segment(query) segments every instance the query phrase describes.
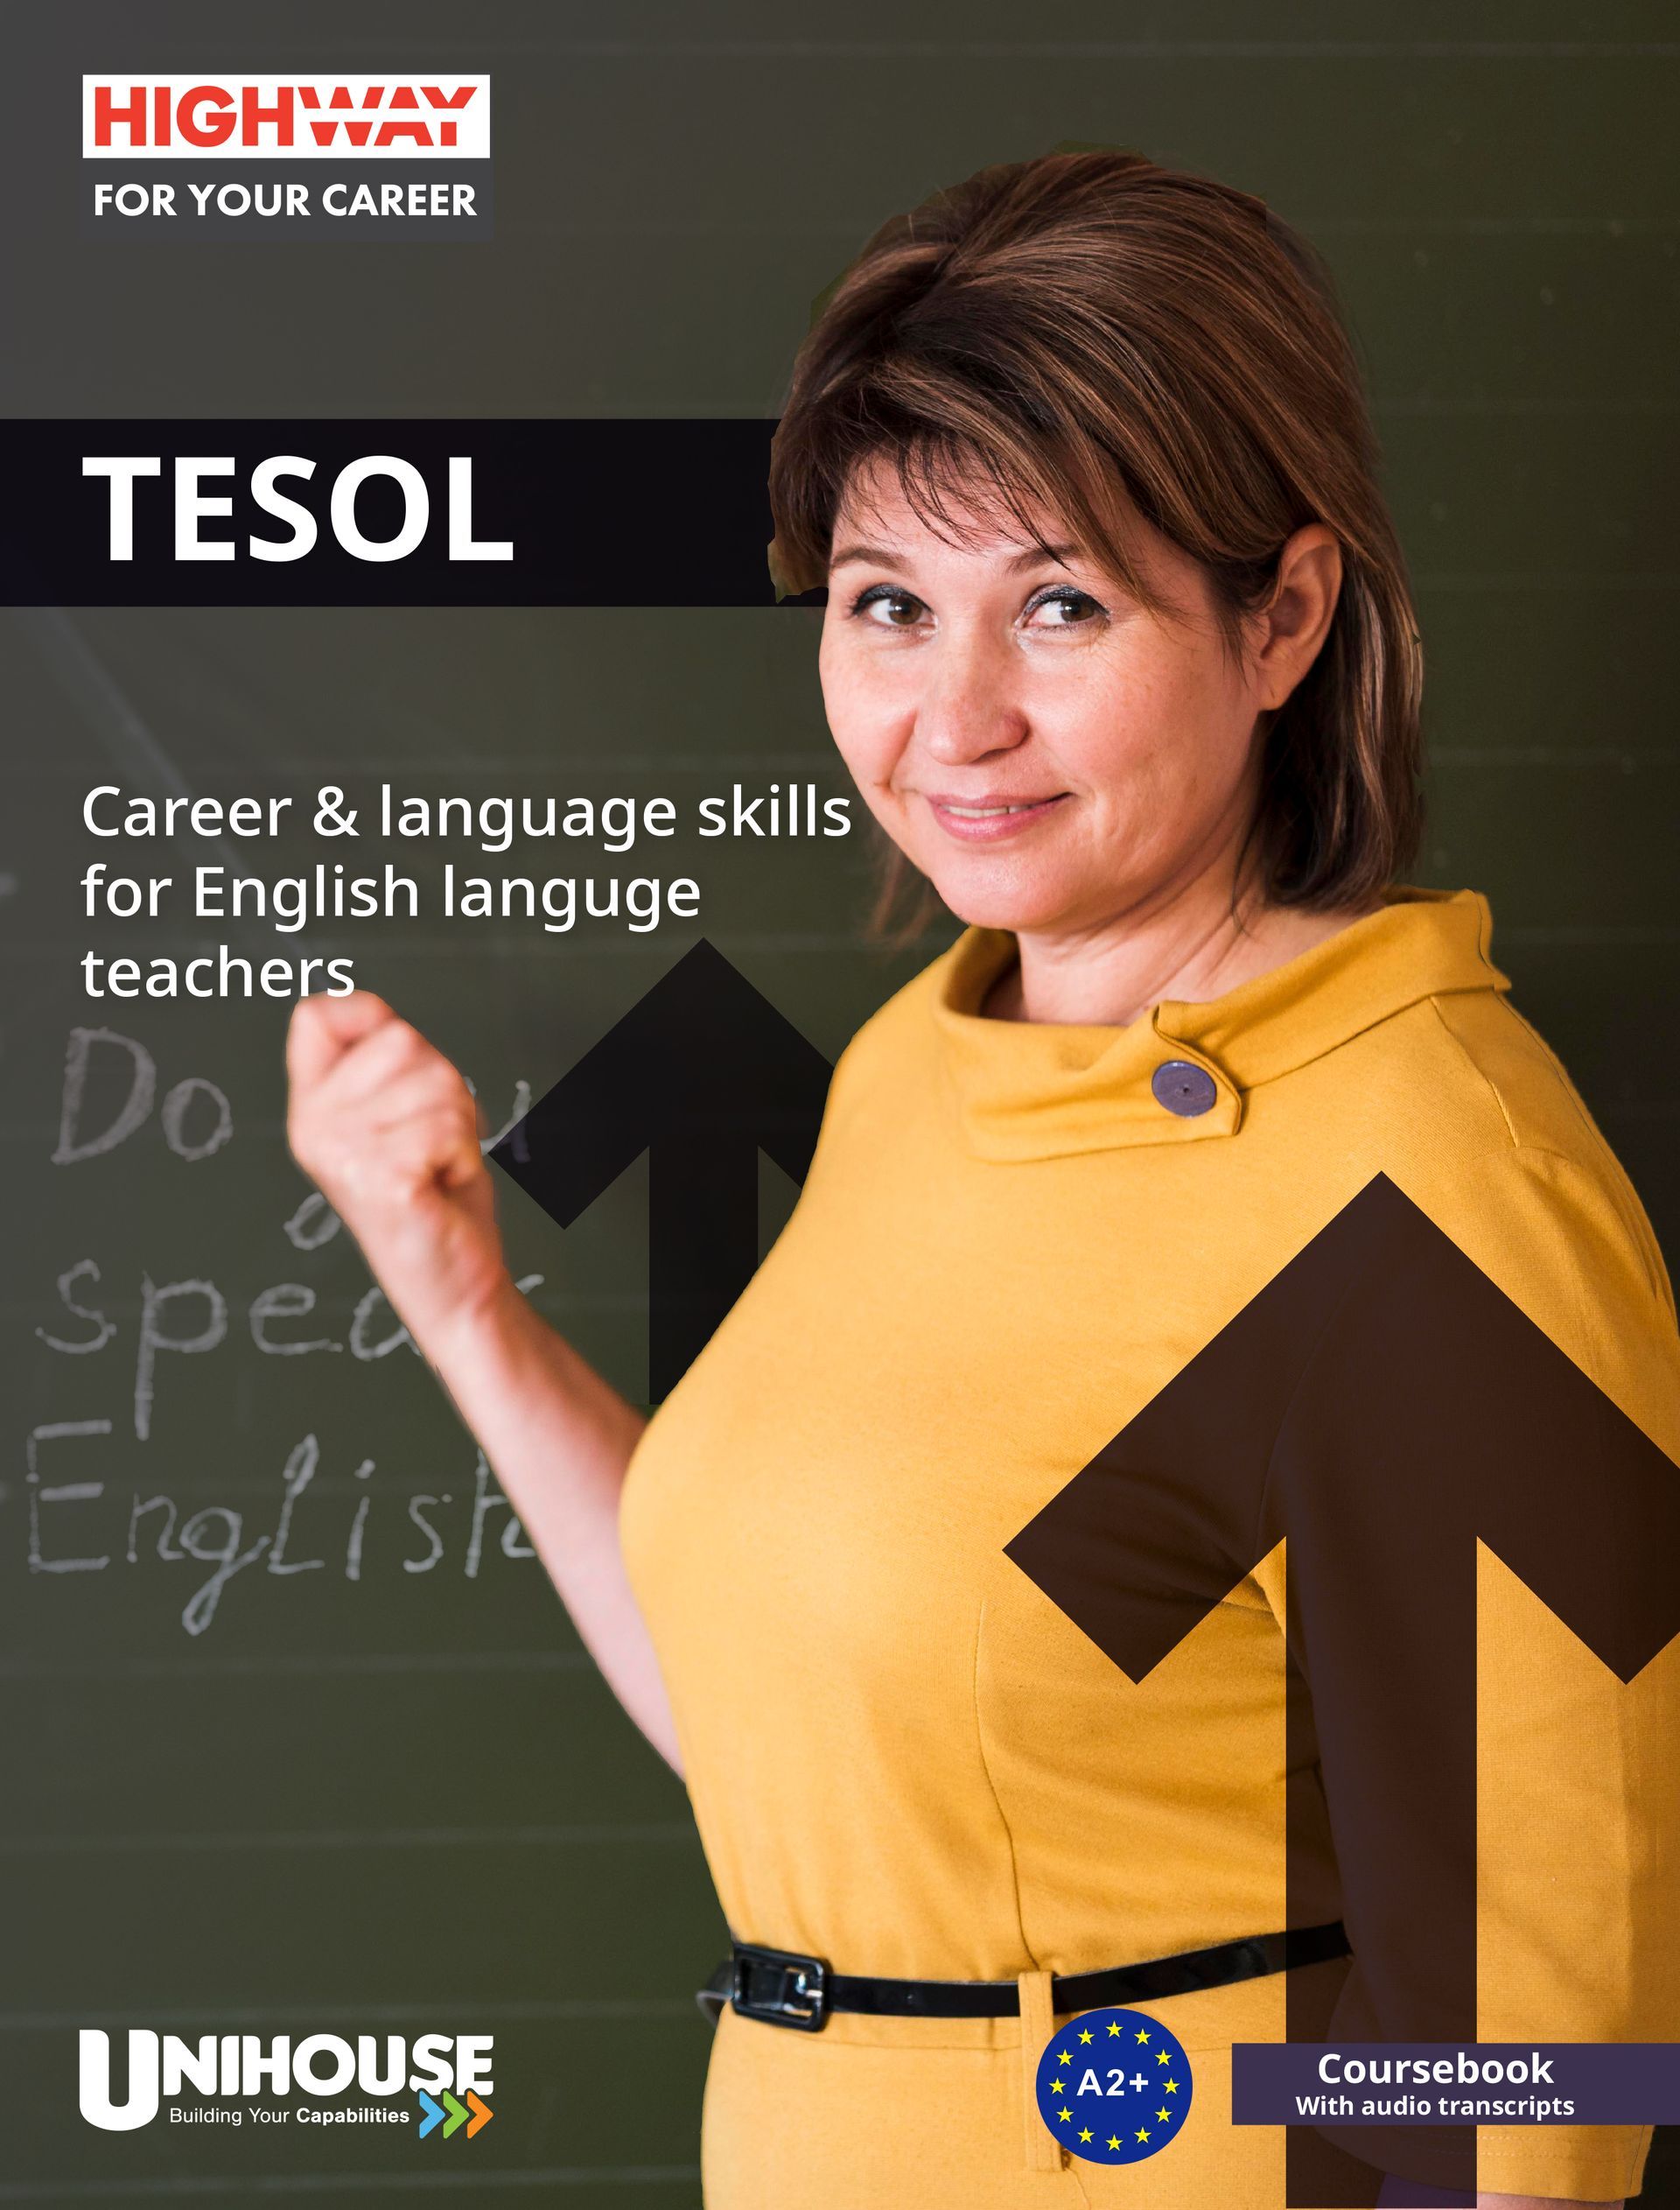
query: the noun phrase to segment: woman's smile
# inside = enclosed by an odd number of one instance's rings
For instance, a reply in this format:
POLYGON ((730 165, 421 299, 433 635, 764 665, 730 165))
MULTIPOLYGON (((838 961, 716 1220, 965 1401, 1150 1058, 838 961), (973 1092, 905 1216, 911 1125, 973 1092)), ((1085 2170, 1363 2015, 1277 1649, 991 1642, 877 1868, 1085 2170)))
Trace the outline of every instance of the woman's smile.
POLYGON ((962 843, 993 842, 1016 836, 1044 822, 1073 795, 1062 790, 1038 797, 988 793, 972 795, 936 792, 920 792, 934 820, 946 833, 962 843))

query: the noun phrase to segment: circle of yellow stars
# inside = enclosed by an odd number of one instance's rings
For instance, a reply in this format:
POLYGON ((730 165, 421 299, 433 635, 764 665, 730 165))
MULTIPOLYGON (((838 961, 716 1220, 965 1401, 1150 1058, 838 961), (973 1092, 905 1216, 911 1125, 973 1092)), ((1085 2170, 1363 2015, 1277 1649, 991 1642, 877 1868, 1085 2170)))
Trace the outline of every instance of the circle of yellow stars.
MULTIPOLYGON (((1139 2026, 1130 2032, 1129 2056, 1134 2056, 1140 2066, 1151 2059, 1156 2069, 1153 2075, 1141 2072, 1133 2075, 1131 2084, 1140 2090, 1152 2082, 1161 2100, 1147 2123, 1138 2126, 1130 2136, 1136 2144, 1148 2144, 1155 2138, 1154 2129, 1168 2129, 1173 2124, 1180 2106, 1172 2099, 1179 2095, 1180 2084, 1173 2073, 1173 2059, 1168 2049, 1150 2047, 1154 2037, 1150 2028, 1139 2026)), ((1088 2125, 1072 2134, 1073 2111, 1064 2103, 1056 2108, 1057 2122, 1070 2127, 1069 2140, 1075 2138, 1082 2146, 1092 2143, 1096 2136, 1088 2125)), ((1071 2069, 1076 2060, 1074 2047, 1064 2045, 1055 2052, 1057 2072, 1071 2069)), ((1092 2046, 1097 2038, 1090 2028, 1083 2028, 1067 2039, 1077 2046, 1092 2046)), ((1120 2023, 1111 2019, 1106 2024, 1105 2038, 1126 2041, 1128 2038, 1120 2023)), ((1126 2144, 1118 2133, 1110 2133, 1103 2143, 1110 2152, 1119 2153, 1126 2144)), ((1058 2076, 1048 2083, 1048 2093, 1054 2097, 1066 2094, 1066 2081, 1058 2076)))

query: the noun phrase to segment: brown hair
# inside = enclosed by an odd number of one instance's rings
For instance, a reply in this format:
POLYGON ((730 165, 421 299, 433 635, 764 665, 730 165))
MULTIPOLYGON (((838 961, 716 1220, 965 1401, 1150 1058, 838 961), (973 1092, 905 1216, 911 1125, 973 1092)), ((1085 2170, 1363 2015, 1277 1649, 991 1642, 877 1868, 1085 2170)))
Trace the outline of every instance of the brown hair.
POLYGON ((961 535, 956 511, 1001 511, 1041 544, 1031 510, 1056 515, 1140 602, 1158 611, 1125 541, 1128 508, 1204 567, 1228 642, 1270 596, 1284 540, 1309 521, 1327 524, 1341 545, 1344 578, 1324 647, 1266 731, 1261 798, 1250 838, 1265 896, 1318 909, 1369 901, 1414 858, 1421 826, 1420 643, 1398 538, 1377 481, 1378 455, 1353 349, 1322 258, 1256 197, 1130 151, 1088 148, 990 168, 885 224, 817 303, 772 448, 770 567, 780 595, 822 585, 836 516, 860 462, 884 458, 927 526, 961 535))

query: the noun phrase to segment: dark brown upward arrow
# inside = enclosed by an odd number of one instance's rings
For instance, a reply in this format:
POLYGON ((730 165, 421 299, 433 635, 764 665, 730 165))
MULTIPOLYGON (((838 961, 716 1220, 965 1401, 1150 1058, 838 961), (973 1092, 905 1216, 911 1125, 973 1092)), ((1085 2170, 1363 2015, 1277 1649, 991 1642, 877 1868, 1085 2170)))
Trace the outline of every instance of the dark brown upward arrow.
MULTIPOLYGON (((1390 1179, 1379 1175, 1006 1546, 1008 1556, 1130 1677, 1139 1681, 1286 1535, 1290 1666, 1289 1772, 1310 1779, 1316 1743, 1354 1961, 1330 2019, 1300 2031, 1292 1988, 1290 2038, 1474 2041, 1476 2031, 1476 1539, 1478 1535, 1625 1683, 1680 1631, 1680 1470, 1390 1179)), ((1474 2190, 1474 2129, 1465 2126, 1342 2136, 1359 2157, 1441 2187, 1474 2190)), ((1349 2174, 1305 2153, 1313 2143, 1298 2127, 1291 2134, 1290 2204, 1354 2202, 1349 2174)), ((1292 1925, 1302 1890, 1292 1842, 1287 1882, 1292 1925)), ((1568 1934, 1586 1947, 1600 1931, 1586 1926, 1568 1934)))
POLYGON ((811 1161, 832 1068, 828 1061, 710 942, 701 938, 496 1145, 489 1156, 563 1227, 568 1226, 645 1151, 649 1154, 649 1398, 667 1395, 737 1300, 759 1265, 759 1154, 761 1149, 795 1182, 802 1182, 811 1161))

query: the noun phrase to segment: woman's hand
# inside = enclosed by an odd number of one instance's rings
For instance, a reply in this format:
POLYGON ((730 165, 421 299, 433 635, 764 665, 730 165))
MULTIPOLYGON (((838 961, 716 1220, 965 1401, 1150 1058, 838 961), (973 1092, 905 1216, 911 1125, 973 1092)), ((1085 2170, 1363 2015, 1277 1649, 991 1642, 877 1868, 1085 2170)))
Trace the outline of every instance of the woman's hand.
POLYGON ((295 1007, 286 1045, 290 1088, 288 1133, 293 1154, 344 1220, 404 1325, 430 1356, 452 1325, 470 1323, 508 1284, 488 1172, 480 1152, 477 1109, 461 1074, 377 995, 358 991, 346 997, 304 995, 295 1007))

